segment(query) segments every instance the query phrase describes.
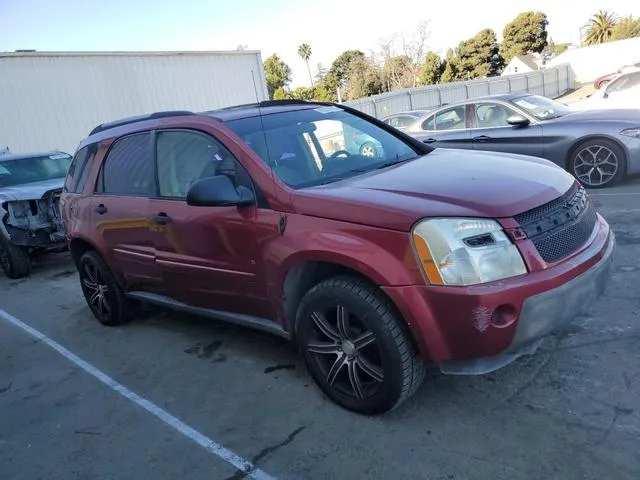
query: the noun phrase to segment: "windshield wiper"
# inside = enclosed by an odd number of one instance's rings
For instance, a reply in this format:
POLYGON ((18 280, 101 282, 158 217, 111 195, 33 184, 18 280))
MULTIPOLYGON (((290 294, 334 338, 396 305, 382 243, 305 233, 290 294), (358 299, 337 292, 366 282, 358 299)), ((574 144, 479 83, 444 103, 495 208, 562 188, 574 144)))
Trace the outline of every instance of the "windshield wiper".
POLYGON ((327 178, 320 183, 316 183, 315 185, 324 185, 349 178, 354 174, 365 173, 390 167, 408 161, 417 157, 413 157, 401 159, 397 156, 394 160, 390 160, 373 166, 369 165, 357 168, 347 170, 337 175, 332 176, 327 178))

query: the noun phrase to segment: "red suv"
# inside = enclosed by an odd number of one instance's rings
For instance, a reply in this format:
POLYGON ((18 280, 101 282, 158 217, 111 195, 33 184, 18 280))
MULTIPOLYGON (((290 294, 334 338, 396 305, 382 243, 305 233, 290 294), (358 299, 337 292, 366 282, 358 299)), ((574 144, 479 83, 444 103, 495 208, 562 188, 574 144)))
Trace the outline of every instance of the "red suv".
POLYGON ((545 336, 565 325, 603 291, 610 277, 614 235, 574 178, 547 160, 501 153, 432 148, 371 117, 342 105, 284 101, 242 106, 204 113, 166 112, 97 126, 75 153, 61 201, 65 229, 87 303, 98 320, 106 325, 120 325, 132 318, 137 301, 149 302, 264 330, 296 341, 312 376, 331 399, 350 410, 371 414, 389 410, 408 398, 423 380, 425 360, 439 365, 444 373, 475 374, 493 371, 534 350, 545 336), (373 157, 346 151, 344 130, 369 136, 380 146, 373 157))

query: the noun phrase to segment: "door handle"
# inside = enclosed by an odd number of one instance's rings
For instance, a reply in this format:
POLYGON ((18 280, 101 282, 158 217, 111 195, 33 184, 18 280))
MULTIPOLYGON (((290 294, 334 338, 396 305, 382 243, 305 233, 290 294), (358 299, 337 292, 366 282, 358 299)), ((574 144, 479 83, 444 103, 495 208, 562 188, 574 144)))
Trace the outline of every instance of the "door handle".
POLYGON ((164 225, 168 224, 172 222, 172 218, 162 211, 161 213, 151 217, 151 220, 156 223, 164 225))
POLYGON ((101 215, 106 213, 108 211, 107 207, 103 204, 99 204, 98 206, 94 207, 94 211, 101 215))
POLYGON ((473 140, 478 142, 483 143, 491 139, 491 137, 485 135, 481 135, 481 136, 474 137, 473 140))
POLYGON ((432 143, 434 143, 438 140, 436 139, 431 137, 429 138, 423 139, 422 142, 427 144, 432 143))

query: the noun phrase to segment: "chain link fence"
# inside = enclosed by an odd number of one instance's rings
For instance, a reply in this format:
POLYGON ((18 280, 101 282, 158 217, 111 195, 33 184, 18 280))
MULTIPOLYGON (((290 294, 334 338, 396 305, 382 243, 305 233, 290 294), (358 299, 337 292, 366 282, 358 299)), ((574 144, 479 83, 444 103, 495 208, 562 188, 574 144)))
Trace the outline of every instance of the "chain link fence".
POLYGON ((574 78, 569 64, 563 64, 554 67, 528 73, 486 78, 482 79, 398 90, 343 103, 347 105, 379 118, 404 111, 420 109, 433 109, 448 104, 488 95, 516 92, 526 92, 551 98, 558 97, 574 88, 574 78))

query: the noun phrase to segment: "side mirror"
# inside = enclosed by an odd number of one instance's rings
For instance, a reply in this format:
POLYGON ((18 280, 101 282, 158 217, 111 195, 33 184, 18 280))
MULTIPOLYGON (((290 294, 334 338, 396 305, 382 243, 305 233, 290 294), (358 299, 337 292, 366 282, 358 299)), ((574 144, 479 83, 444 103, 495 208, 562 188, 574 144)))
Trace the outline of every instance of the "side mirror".
POLYGON ((201 180, 192 185, 187 194, 186 200, 188 205, 193 206, 241 206, 254 204, 255 200, 253 192, 248 188, 241 186, 236 188, 230 179, 224 175, 209 177, 201 180))
POLYGON ((509 125, 516 126, 526 126, 530 124, 530 120, 525 117, 521 115, 515 115, 511 116, 507 118, 507 122, 509 125))
POLYGON ((605 99, 609 97, 609 94, 605 91, 603 91, 602 95, 602 99, 603 98, 605 99))

